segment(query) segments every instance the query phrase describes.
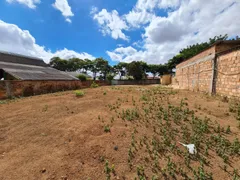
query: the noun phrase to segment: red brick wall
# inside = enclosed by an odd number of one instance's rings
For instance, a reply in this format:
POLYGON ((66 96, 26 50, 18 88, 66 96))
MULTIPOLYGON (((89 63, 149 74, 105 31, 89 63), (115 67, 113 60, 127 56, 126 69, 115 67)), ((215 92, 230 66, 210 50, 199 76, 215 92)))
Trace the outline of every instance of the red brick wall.
POLYGON ((183 62, 176 67, 176 74, 174 82, 175 84, 176 82, 180 89, 187 89, 197 91, 209 91, 210 86, 211 82, 212 70, 212 60, 214 56, 215 52, 215 46, 214 46, 202 52, 186 61, 183 62))
POLYGON ((214 54, 215 54, 215 46, 212 47, 204 51, 189 59, 177 65, 176 68, 178 69, 188 64, 194 63, 195 62, 201 58, 214 54))
POLYGON ((225 95, 228 96, 233 96, 240 97, 240 50, 237 50, 218 57, 217 62, 218 63, 217 68, 216 88, 216 92, 219 94, 225 95))
POLYGON ((219 55, 216 61, 218 65, 216 69, 217 74, 214 80, 216 82, 214 86, 212 77, 213 73, 213 64, 214 60, 215 52, 221 52, 227 50, 236 46, 237 45, 219 44, 208 49, 184 62, 176 66, 176 75, 174 79, 173 84, 181 89, 186 89, 195 91, 212 92, 213 87, 216 93, 223 95, 240 97, 240 50, 235 50, 223 55, 219 55))
MULTIPOLYGON (((14 97, 23 96, 29 96, 33 95, 49 93, 66 90, 72 90, 77 89, 90 87, 93 81, 87 81, 83 82, 79 81, 21 81, 15 80, 13 81, 0 81, 0 99, 4 99, 9 97, 10 96, 16 96, 14 97)), ((109 84, 105 81, 97 81, 95 82, 101 86, 109 84)))

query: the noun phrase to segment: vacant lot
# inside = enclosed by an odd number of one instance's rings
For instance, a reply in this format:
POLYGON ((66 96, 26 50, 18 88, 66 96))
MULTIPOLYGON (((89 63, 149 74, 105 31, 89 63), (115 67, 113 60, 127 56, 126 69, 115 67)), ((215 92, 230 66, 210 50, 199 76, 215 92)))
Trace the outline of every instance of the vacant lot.
POLYGON ((114 179, 175 179, 238 179, 240 171, 240 109, 237 103, 220 98, 214 98, 203 94, 185 91, 177 91, 158 86, 117 86, 115 87, 102 87, 90 89, 85 89, 83 97, 77 97, 73 91, 64 92, 0 102, 0 179, 28 179, 32 180, 47 179, 77 179, 81 180, 114 179), (186 149, 179 142, 188 144, 192 143, 196 145, 198 154, 190 155, 186 149))

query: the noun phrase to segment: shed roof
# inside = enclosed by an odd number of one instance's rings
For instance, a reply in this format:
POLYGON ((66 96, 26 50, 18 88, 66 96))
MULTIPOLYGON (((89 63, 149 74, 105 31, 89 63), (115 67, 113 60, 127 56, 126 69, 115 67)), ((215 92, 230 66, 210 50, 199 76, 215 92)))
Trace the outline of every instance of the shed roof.
POLYGON ((77 78, 66 73, 55 69, 48 66, 43 60, 36 58, 31 58, 31 57, 14 54, 9 54, 2 52, 0 52, 0 69, 2 69, 6 72, 18 79, 21 80, 77 80, 77 78))
POLYGON ((22 64, 32 65, 39 66, 47 66, 47 65, 42 59, 28 56, 18 54, 9 52, 1 51, 0 52, 0 61, 3 62, 15 63, 22 64))

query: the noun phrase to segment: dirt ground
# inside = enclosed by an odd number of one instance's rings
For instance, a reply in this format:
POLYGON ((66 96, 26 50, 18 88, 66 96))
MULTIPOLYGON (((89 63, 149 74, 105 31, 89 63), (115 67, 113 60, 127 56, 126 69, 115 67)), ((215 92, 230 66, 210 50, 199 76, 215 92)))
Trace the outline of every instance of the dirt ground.
MULTIPOLYGON (((0 180, 15 180, 68 179, 72 180, 125 179, 210 179, 237 179, 240 172, 240 156, 237 142, 232 144, 236 138, 240 139, 239 122, 236 118, 236 112, 229 112, 229 102, 203 94, 181 90, 173 90, 155 86, 110 86, 83 90, 85 93, 83 97, 76 97, 73 91, 69 91, 5 101, 1 101, 0 106, 0 180), (199 142, 198 150, 199 156, 195 155, 187 156, 187 150, 177 142, 187 143, 199 142), (209 120, 208 129, 200 131, 191 127, 205 128, 205 125, 195 126, 193 121, 193 112, 195 117, 209 120), (182 128, 186 126, 192 131, 188 135, 182 128), (193 137, 194 132, 198 132, 200 140, 193 137), (174 121, 181 115, 179 122, 174 121), (171 120, 166 120, 168 115, 171 120), (229 125, 230 131, 226 132, 229 125), (209 141, 209 147, 205 146, 209 141), (190 162, 186 166, 188 158, 190 162), (220 129, 217 129, 219 123, 220 129)), ((197 118, 196 122, 201 123, 197 118)))

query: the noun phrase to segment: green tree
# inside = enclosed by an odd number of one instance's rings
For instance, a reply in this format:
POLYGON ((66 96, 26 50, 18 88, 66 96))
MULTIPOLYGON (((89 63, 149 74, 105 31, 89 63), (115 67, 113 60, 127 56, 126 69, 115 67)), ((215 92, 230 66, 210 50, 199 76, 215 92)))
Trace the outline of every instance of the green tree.
POLYGON ((82 70, 83 68, 83 73, 87 74, 87 70, 88 72, 91 68, 93 63, 92 60, 86 59, 84 59, 83 65, 82 70))
POLYGON ((133 76, 135 80, 141 80, 143 77, 144 72, 143 69, 141 62, 137 61, 131 61, 133 62, 129 63, 127 67, 128 75, 133 76))
POLYGON ((68 71, 69 67, 68 61, 60 58, 58 57, 53 57, 50 61, 50 66, 61 71, 68 71))
POLYGON ((163 75, 166 74, 171 73, 171 69, 169 69, 168 64, 162 64, 164 65, 161 64, 159 65, 158 66, 158 73, 159 75, 163 75))
POLYGON ((108 61, 102 58, 97 58, 95 61, 96 65, 95 63, 97 71, 101 74, 104 80, 106 80, 106 75, 111 71, 111 67, 108 63, 108 61))
POLYGON ((84 64, 84 60, 77 58, 72 58, 68 60, 68 66, 70 71, 80 71, 80 73, 83 68, 84 64))

